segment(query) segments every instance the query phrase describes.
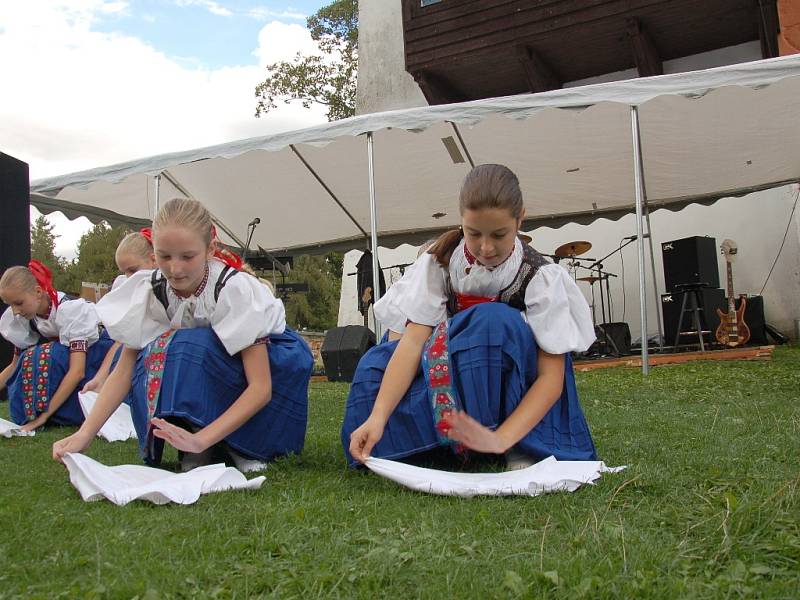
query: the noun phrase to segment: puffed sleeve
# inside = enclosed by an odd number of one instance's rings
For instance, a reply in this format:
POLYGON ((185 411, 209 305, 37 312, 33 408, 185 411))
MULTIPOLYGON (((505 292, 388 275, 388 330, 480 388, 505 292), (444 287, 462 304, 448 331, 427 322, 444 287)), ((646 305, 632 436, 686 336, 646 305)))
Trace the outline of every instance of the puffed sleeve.
POLYGON ((123 274, 119 274, 114 280, 111 286, 110 290, 112 291, 116 289, 129 278, 123 274))
POLYGON ((99 329, 100 323, 95 305, 79 297, 79 299, 63 301, 58 305, 55 316, 55 323, 59 336, 59 342, 73 350, 85 350, 99 339, 99 329))
POLYGON ((136 273, 112 291, 106 294, 98 303, 96 308, 100 319, 112 339, 132 349, 140 349, 170 328, 170 323, 165 309, 153 293, 151 281, 152 270, 144 270, 136 273))
POLYGON ((390 326, 394 323, 410 321, 421 325, 436 326, 447 318, 446 303, 445 270, 437 262, 433 255, 426 253, 418 258, 399 281, 390 288, 394 292, 385 294, 374 306, 375 314, 379 321, 390 326))
POLYGON ((282 302, 274 296, 270 290, 256 278, 243 272, 229 279, 221 291, 210 321, 212 327, 229 354, 233 355, 273 334, 282 333, 286 327, 284 306, 282 302))
POLYGON ((11 307, 8 307, 0 317, 0 335, 20 350, 23 350, 38 343, 39 336, 31 329, 29 321, 22 316, 14 315, 11 307))
POLYGON ((528 285, 525 296, 526 311, 525 316, 538 344, 544 351, 554 354, 562 354, 573 351, 586 351, 595 339, 595 333, 590 310, 586 300, 575 282, 564 268, 556 264, 549 264, 540 268, 528 285))

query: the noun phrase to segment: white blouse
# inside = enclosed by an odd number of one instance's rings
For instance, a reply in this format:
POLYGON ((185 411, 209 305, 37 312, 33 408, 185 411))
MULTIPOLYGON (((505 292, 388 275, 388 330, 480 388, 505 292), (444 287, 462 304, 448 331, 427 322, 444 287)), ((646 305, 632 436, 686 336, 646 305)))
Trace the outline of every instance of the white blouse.
MULTIPOLYGON (((525 310, 520 313, 528 323, 539 346, 548 353, 561 354, 573 351, 585 351, 595 339, 594 327, 588 303, 575 282, 562 266, 550 262, 541 267, 530 281, 525 292, 525 310)), ((419 257, 400 280, 393 285, 374 307, 376 317, 392 331, 403 331, 406 321, 433 327, 447 318, 447 275, 433 255, 426 253, 419 257)), ((462 294, 489 297, 495 297, 513 281, 520 267, 524 253, 522 243, 518 238, 510 257, 492 270, 476 263, 470 265, 465 257, 463 238, 453 252, 448 271, 453 291, 462 294)))
POLYGON ((111 338, 133 349, 140 349, 169 329, 211 327, 217 335, 231 356, 270 335, 283 332, 286 326, 284 306, 259 279, 242 272, 230 278, 220 292, 218 300, 214 301, 214 288, 225 265, 217 260, 209 260, 207 281, 195 294, 187 298, 180 297, 167 285, 168 310, 164 308, 153 292, 151 280, 153 270, 140 270, 102 298, 97 306, 98 313, 111 338))
MULTIPOLYGON (((98 341, 100 321, 94 304, 90 303, 83 299, 67 300, 64 293, 58 292, 59 303, 57 307, 51 306, 48 318, 43 318, 37 315, 33 319, 37 329, 46 338, 58 339, 61 344, 68 346, 73 342, 86 342, 87 347, 98 341)), ((4 312, 0 320, 0 334, 17 348, 23 350, 32 346, 39 342, 39 337, 32 329, 29 320, 19 315, 15 316, 10 306, 4 312)))
POLYGON ((114 280, 110 288, 110 291, 116 289, 123 283, 128 279, 128 276, 124 274, 119 274, 114 280))

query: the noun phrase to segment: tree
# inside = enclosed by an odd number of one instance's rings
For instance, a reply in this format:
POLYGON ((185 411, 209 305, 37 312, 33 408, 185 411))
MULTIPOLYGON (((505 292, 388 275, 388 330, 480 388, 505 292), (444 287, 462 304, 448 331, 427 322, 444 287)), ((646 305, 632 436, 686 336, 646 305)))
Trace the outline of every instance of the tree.
POLYGON ((343 255, 335 252, 324 256, 303 255, 296 258, 289 278, 292 283, 306 283, 309 287, 309 292, 292 294, 284 300, 287 321, 293 328, 300 329, 306 328, 311 330, 322 331, 335 327, 337 323, 339 298, 341 286, 343 255))
POLYGON ((66 270, 67 264, 65 260, 55 255, 55 241, 58 235, 52 232, 55 226, 49 223, 44 215, 39 215, 35 221, 31 233, 31 258, 38 260, 47 266, 50 270, 53 276, 54 286, 58 289, 72 289, 66 286, 67 282, 66 270))
POLYGON ((116 248, 129 231, 125 226, 110 227, 106 222, 100 222, 82 236, 79 241, 77 250, 78 258, 67 267, 67 275, 72 289, 79 289, 83 281, 110 284, 119 273, 115 260, 116 248))
POLYGON ((276 101, 280 99, 287 104, 294 100, 300 100, 305 108, 309 108, 314 102, 328 106, 327 119, 331 121, 353 116, 355 112, 356 82, 358 55, 358 0, 334 0, 330 4, 321 8, 307 19, 307 26, 314 41, 318 44, 321 54, 306 56, 298 53, 292 62, 283 61, 267 65, 268 77, 256 86, 255 94, 257 99, 256 112, 257 117, 277 107, 276 101))

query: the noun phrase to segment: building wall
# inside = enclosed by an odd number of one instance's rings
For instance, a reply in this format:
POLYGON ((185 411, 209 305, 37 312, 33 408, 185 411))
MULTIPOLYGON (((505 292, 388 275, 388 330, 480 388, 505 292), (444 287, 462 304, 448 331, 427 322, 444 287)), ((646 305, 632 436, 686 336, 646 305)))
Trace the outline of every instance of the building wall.
POLYGON ((405 72, 405 63, 403 41, 401 2, 397 0, 359 0, 359 63, 356 106, 356 114, 361 114, 428 105, 425 98, 411 76, 405 72))

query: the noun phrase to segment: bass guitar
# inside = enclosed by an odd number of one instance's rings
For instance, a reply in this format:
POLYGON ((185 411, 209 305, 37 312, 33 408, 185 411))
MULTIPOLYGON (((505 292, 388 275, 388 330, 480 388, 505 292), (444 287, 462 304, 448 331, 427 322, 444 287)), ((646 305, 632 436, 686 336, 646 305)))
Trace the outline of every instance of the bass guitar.
POLYGON ((745 295, 740 295, 739 309, 736 308, 734 295, 732 265, 738 253, 737 243, 727 238, 721 245, 721 251, 725 257, 727 268, 727 285, 728 307, 727 313, 717 309, 720 319, 720 323, 716 331, 716 339, 720 344, 731 347, 742 346, 750 340, 750 330, 744 320, 744 314, 747 302, 745 295))

